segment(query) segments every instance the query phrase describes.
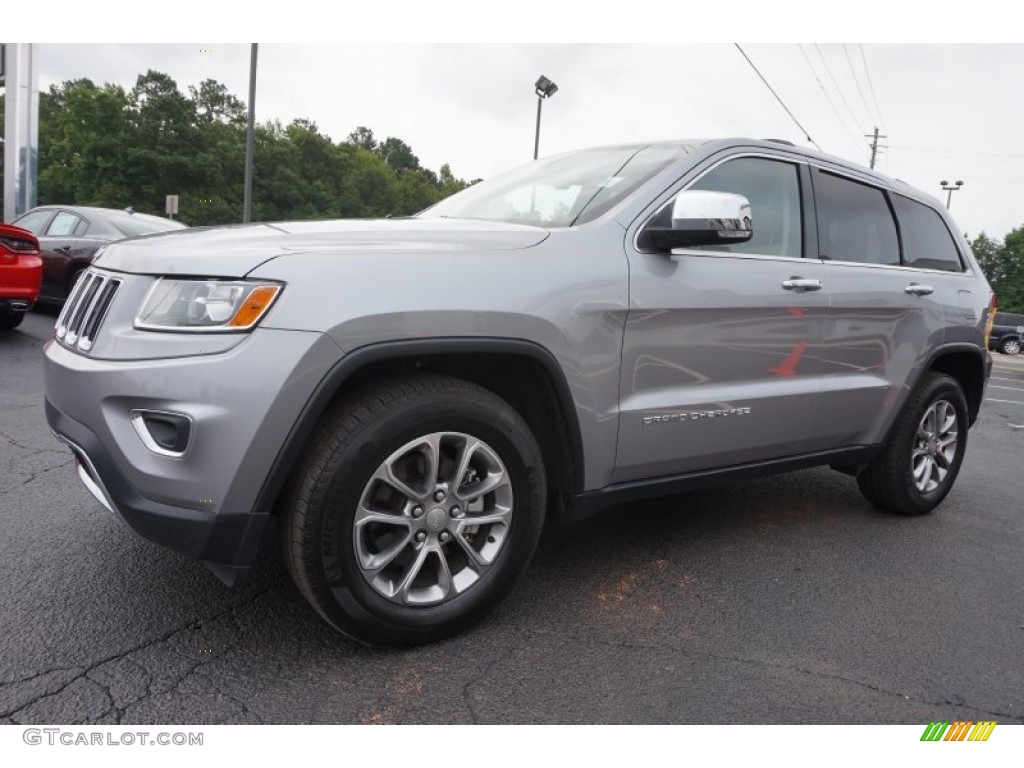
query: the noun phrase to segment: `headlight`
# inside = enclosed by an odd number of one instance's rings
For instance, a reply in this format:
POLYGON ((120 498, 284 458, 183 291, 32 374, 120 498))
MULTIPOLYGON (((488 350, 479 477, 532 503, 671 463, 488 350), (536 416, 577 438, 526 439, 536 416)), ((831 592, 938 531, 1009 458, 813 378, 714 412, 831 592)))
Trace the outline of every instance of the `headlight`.
POLYGON ((160 278, 150 290, 135 320, 135 327, 140 329, 202 332, 219 331, 245 331, 255 326, 273 303, 282 288, 279 283, 215 280, 179 279, 160 278))

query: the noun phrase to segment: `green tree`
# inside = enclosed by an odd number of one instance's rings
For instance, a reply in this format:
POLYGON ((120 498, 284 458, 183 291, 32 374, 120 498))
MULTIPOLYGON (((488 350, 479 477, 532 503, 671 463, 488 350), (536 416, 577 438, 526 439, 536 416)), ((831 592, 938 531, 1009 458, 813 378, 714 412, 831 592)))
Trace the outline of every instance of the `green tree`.
POLYGON ((985 275, 997 296, 1000 309, 1010 312, 1024 313, 1024 226, 1011 231, 1002 242, 989 238, 983 232, 971 242, 971 247, 985 275))
POLYGON ((1018 227, 1006 235, 1001 254, 1001 268, 1004 272, 999 284, 997 292, 1000 307, 1006 311, 1020 313, 1024 313, 1024 227, 1018 227))
POLYGON ((375 149, 377 153, 389 167, 399 173, 418 170, 420 169, 419 159, 412 151, 411 147, 402 140, 393 137, 389 137, 375 149))
POLYGON ((970 246, 984 273, 991 286, 996 289, 1003 276, 1000 254, 1002 249, 1002 242, 991 239, 983 232, 970 242, 970 246))
MULTIPOLYGON (((40 143, 39 202, 95 205, 163 215, 165 195, 179 194, 179 218, 192 225, 235 223, 241 218, 245 148, 245 105, 222 84, 208 79, 182 93, 174 79, 162 72, 143 73, 129 92, 116 85, 99 86, 87 79, 66 82, 40 94, 40 143)), ((467 186, 445 165, 439 174, 423 167, 409 144, 394 136, 378 143, 371 129, 360 125, 343 142, 334 142, 310 119, 297 119, 285 126, 276 120, 256 126, 253 213, 254 221, 410 215, 467 186)))
POLYGON ((190 99, 195 105, 195 112, 200 123, 219 122, 237 125, 245 125, 247 121, 246 105, 227 91, 227 87, 211 79, 202 81, 198 89, 193 86, 189 86, 190 99))
POLYGON ((127 97, 122 88, 113 85, 97 86, 87 78, 50 87, 48 92, 40 94, 38 199, 40 203, 68 202, 109 207, 124 207, 133 203, 124 162, 124 154, 128 130, 126 119, 127 97))
POLYGON ((377 150, 377 143, 374 138, 372 130, 363 126, 359 126, 347 137, 347 142, 361 148, 371 152, 377 150))

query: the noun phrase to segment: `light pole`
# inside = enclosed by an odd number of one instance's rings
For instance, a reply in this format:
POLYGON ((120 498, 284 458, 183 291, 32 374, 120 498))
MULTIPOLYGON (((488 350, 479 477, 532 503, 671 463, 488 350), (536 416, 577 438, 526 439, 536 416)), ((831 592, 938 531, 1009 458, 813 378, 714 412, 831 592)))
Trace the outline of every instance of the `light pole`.
POLYGON ((947 180, 941 180, 941 188, 948 193, 947 196, 947 211, 950 208, 952 192, 960 189, 964 183, 962 180, 957 180, 954 185, 950 185, 947 180))
POLYGON ((538 159, 539 147, 539 136, 541 117, 542 104, 544 99, 552 96, 557 92, 558 86, 552 81, 542 75, 535 83, 535 92, 538 97, 534 154, 534 159, 538 159))
POLYGON ((254 135, 256 75, 258 44, 252 43, 251 50, 249 96, 244 173, 243 206, 243 223, 250 223, 251 219, 253 171, 254 157, 254 135))

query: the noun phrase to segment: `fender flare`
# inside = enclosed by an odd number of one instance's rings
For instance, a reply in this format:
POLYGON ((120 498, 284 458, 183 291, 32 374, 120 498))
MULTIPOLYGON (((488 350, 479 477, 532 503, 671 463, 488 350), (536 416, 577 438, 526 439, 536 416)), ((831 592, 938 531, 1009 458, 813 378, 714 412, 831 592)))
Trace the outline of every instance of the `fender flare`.
POLYGON ((569 447, 573 481, 575 493, 581 492, 584 455, 578 418, 572 395, 563 370, 551 352, 536 343, 520 339, 481 337, 451 337, 383 342, 358 348, 343 356, 322 378, 307 401, 280 448, 256 498, 252 512, 260 514, 271 512, 275 502, 309 438, 322 415, 349 378, 369 364, 395 359, 458 354, 486 353, 524 356, 540 364, 551 384, 569 447))

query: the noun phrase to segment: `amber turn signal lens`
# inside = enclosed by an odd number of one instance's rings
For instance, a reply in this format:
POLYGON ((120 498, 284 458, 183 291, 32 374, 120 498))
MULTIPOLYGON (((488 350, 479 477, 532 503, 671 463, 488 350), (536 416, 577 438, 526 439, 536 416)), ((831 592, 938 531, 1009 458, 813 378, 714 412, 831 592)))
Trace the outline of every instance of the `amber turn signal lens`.
POLYGON ((251 326, 258 320, 270 305, 281 289, 276 286, 262 286, 254 289, 244 301, 229 323, 228 327, 242 328, 251 326))

